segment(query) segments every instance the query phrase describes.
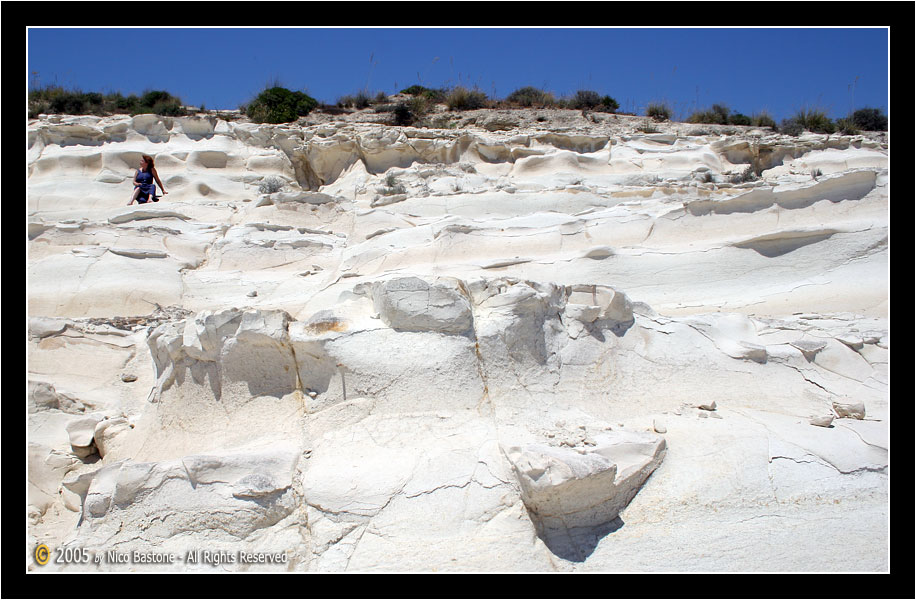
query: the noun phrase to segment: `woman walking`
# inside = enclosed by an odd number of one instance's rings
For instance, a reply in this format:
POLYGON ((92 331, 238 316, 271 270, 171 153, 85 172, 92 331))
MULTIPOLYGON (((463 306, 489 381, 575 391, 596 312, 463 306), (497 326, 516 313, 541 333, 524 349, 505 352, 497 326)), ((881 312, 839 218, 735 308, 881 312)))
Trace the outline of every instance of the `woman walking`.
POLYGON ((132 205, 136 201, 139 203, 145 203, 149 201, 158 202, 158 198, 155 193, 155 185, 153 181, 158 184, 163 194, 167 194, 155 168, 153 158, 148 155, 142 155, 140 161, 140 168, 136 173, 133 182, 135 186, 131 199, 128 205, 132 205))

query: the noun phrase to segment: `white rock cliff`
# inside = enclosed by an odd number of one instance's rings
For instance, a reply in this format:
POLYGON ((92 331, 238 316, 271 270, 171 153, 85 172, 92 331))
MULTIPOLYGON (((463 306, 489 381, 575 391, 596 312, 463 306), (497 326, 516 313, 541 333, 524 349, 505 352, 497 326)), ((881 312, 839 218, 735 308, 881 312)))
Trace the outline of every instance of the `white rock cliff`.
POLYGON ((658 124, 658 133, 641 133, 642 118, 552 110, 449 112, 456 129, 395 127, 366 121, 372 115, 314 115, 290 125, 260 125, 211 117, 41 117, 28 123, 27 569, 49 571, 545 572, 550 571, 884 571, 889 566, 889 149, 883 134, 789 137, 754 128, 658 124), (168 194, 155 204, 126 206, 141 153, 152 155, 168 194), (88 550, 89 562, 54 560, 65 549, 88 550), (761 176, 748 183, 728 183, 750 164, 761 176), (38 566, 33 552, 40 543, 52 549, 52 561, 38 566), (283 189, 262 194, 273 177, 283 189))

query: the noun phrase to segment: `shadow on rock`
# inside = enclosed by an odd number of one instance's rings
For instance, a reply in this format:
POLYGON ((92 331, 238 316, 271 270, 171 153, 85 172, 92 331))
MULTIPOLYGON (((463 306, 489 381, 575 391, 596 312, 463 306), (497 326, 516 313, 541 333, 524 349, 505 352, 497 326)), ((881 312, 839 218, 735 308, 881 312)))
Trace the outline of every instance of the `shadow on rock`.
MULTIPOLYGON (((553 529, 542 526, 537 527, 538 536, 553 554, 562 559, 574 562, 584 562, 594 551, 597 546, 604 537, 619 530, 624 524, 623 520, 618 516, 611 521, 593 526, 589 526, 553 529)), ((536 516, 528 512, 533 522, 538 523, 536 516)))

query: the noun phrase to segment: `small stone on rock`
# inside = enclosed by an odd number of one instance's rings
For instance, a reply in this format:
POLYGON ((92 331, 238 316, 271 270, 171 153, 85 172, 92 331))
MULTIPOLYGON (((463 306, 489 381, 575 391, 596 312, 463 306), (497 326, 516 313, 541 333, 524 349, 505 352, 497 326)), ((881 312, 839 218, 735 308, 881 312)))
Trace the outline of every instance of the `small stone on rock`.
POLYGON ((831 427, 832 422, 834 418, 831 414, 830 416, 816 417, 810 420, 810 424, 815 426, 824 427, 831 427))
POLYGON ((832 407, 838 418, 851 418, 861 420, 865 418, 865 408, 864 403, 853 403, 849 404, 836 402, 832 402, 832 407))

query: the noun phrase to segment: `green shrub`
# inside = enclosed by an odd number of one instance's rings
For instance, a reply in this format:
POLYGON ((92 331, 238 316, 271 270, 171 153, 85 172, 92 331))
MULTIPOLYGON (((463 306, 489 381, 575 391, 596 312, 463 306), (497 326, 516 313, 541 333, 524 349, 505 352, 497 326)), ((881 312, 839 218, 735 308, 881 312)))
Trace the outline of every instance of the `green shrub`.
MULTIPOLYGON (((170 116, 182 116, 188 113, 182 106, 181 99, 165 91, 159 90, 150 90, 143 93, 135 102, 130 104, 129 109, 132 114, 150 113, 154 114, 170 116)), ((131 96, 131 98, 136 98, 136 96, 131 96)))
POLYGON ((828 116, 821 110, 803 108, 797 112, 793 118, 799 125, 805 129, 815 133, 826 133, 828 134, 836 132, 836 126, 828 116))
POLYGON ((406 189, 404 185, 398 181, 394 173, 388 173, 385 178, 385 186, 378 190, 380 194, 387 196, 406 193, 406 189))
POLYGON ((751 124, 756 127, 769 127, 775 130, 777 129, 777 125, 774 119, 766 112, 762 111, 752 117, 751 124))
POLYGON ((411 111, 409 103, 405 101, 401 101, 395 106, 393 112, 394 121, 395 125, 402 126, 412 125, 416 121, 416 117, 411 111))
POLYGON ((753 166, 749 165, 744 171, 738 174, 733 175, 729 178, 729 182, 733 184, 738 184, 756 180, 758 176, 755 171, 753 166))
POLYGON ((420 121, 428 113, 429 107, 429 101, 423 96, 417 96, 406 101, 401 101, 394 107, 393 114, 395 124, 401 126, 413 125, 420 121))
POLYGON ((66 90, 61 87, 56 86, 37 90, 32 90, 29 94, 29 101, 30 113, 43 113, 66 114, 90 114, 101 107, 93 106, 89 99, 88 95, 78 90, 66 90))
POLYGON ((167 92, 159 90, 151 90, 143 93, 143 94, 140 98, 140 105, 146 107, 151 107, 159 103, 169 103, 177 99, 167 92))
POLYGON ((414 85, 400 91, 400 93, 424 98, 433 103, 445 103, 448 95, 444 90, 427 88, 420 85, 414 85))
POLYGON ((282 87, 277 86, 264 90, 251 102, 245 108, 245 113, 254 121, 260 123, 286 123, 295 121, 300 117, 306 115, 318 106, 318 102, 313 98, 299 91, 294 92, 282 87))
POLYGON ((406 94, 415 96, 420 95, 428 91, 433 91, 421 85, 413 85, 409 87, 404 89, 399 92, 401 94, 406 94))
POLYGON ((357 93, 355 100, 355 107, 358 109, 363 109, 368 108, 371 104, 371 99, 367 93, 361 91, 357 93))
POLYGON ((637 131, 644 133, 659 133, 660 130, 655 127, 647 118, 643 124, 637 127, 637 131))
MULTIPOLYGON (((725 105, 721 104, 713 104, 710 109, 699 110, 692 113, 687 119, 687 123, 726 125, 731 125, 750 126, 755 124, 755 120, 741 113, 731 113, 730 109, 725 105)), ((775 122, 767 117, 772 125, 775 126, 775 122)))
POLYGON ((728 124, 729 117, 730 113, 730 109, 726 105, 720 104, 713 104, 711 109, 716 117, 717 121, 721 124, 728 124))
POLYGON ((600 96, 597 92, 589 90, 579 90, 573 97, 566 101, 565 108, 584 110, 591 110, 605 112, 615 112, 619 107, 619 103, 613 98, 608 95, 600 96))
POLYGON ((599 108, 607 112, 615 113, 619 108, 619 103, 613 98, 606 94, 601 100, 599 108))
POLYGON ((796 137, 800 135, 806 128, 794 118, 790 118, 788 119, 783 119, 778 129, 779 133, 796 137))
POLYGON ((441 103, 445 103, 447 98, 447 92, 441 89, 430 89, 423 92, 421 96, 430 102, 437 104, 441 103))
POLYGON ((569 108, 576 109, 592 109, 598 106, 601 102, 601 98, 597 92, 589 90, 578 90, 574 96, 570 100, 568 104, 569 108))
POLYGON ((710 109, 700 110, 694 112, 688 117, 687 122, 701 124, 710 124, 725 125, 729 124, 729 116, 730 110, 727 106, 720 104, 713 104, 710 109))
POLYGON ((872 108, 864 108, 855 111, 852 116, 852 121, 855 126, 863 130, 870 131, 887 131, 888 127, 888 117, 882 114, 878 109, 872 108))
POLYGON ((532 86, 527 86, 518 89, 507 96, 506 101, 512 104, 524 107, 542 107, 554 105, 556 101, 553 94, 541 90, 532 86))
POLYGON ((849 118, 841 118, 836 120, 837 130, 843 135, 856 135, 860 133, 860 129, 856 125, 853 119, 849 118))
POLYGON ((670 120, 672 114, 670 109, 666 104, 654 102, 653 103, 649 103, 646 109, 646 116, 650 117, 654 120, 659 122, 661 121, 670 120))
POLYGON ((747 116, 740 113, 737 113, 729 115, 728 120, 728 124, 733 125, 747 126, 751 126, 752 122, 751 118, 747 116))
POLYGON ((286 182, 277 177, 268 177, 259 182, 259 192, 262 194, 271 194, 280 191, 285 186, 286 182))
POLYGON ((90 114, 102 116, 114 114, 131 114, 152 113, 170 116, 180 116, 186 114, 180 99, 164 91, 146 91, 141 98, 133 94, 125 98, 120 92, 105 94, 97 92, 83 92, 79 90, 67 90, 58 86, 30 90, 28 104, 30 117, 43 113, 70 114, 90 114))
POLYGON ((169 116, 181 116, 185 114, 185 110, 182 108, 180 99, 171 95, 167 91, 154 90, 145 92, 139 99, 139 105, 132 107, 132 113, 137 114, 148 113, 169 116))
POLYGON ((139 99, 135 94, 125 97, 122 94, 118 93, 114 95, 113 100, 114 105, 117 111, 124 111, 129 112, 139 107, 139 99))
POLYGON ((33 101, 31 99, 28 103, 28 119, 36 119, 41 114, 46 114, 50 112, 50 106, 48 102, 40 100, 33 101))
POLYGON ((487 107, 487 97, 485 93, 477 89, 471 90, 458 86, 451 90, 445 100, 449 110, 473 110, 487 107))
POLYGON ((704 110, 700 111, 695 111, 688 116, 687 121, 688 123, 699 124, 711 124, 715 123, 715 115, 711 111, 704 110))
POLYGON ((366 91, 360 91, 353 95, 347 95, 338 99, 337 106, 344 108, 354 108, 359 110, 367 108, 373 104, 373 101, 366 91))
POLYGON ((52 112, 60 114, 68 114, 75 115, 86 114, 90 112, 86 107, 85 98, 80 94, 63 94, 55 96, 51 100, 50 106, 52 112))
POLYGON ((151 109, 153 114, 167 116, 182 116, 186 114, 186 110, 179 103, 172 101, 159 101, 151 109))

